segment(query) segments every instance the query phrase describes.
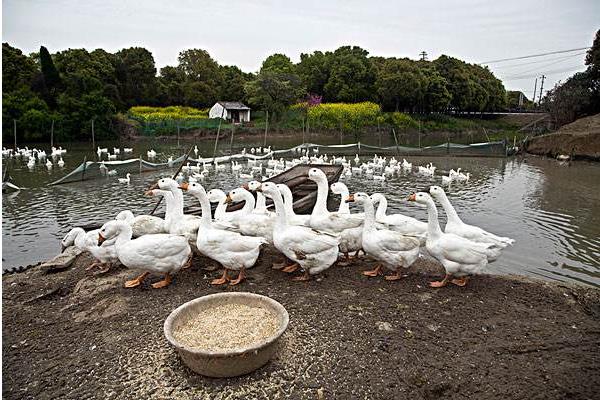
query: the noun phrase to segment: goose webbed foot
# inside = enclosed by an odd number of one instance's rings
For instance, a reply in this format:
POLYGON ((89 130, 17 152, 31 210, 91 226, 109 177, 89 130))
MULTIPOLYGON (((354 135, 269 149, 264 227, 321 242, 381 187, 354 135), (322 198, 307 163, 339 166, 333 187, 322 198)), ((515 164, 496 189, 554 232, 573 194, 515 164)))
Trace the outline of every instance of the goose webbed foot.
POLYGON ((226 269, 225 268, 223 274, 221 278, 215 279, 210 282, 211 285, 221 285, 226 283, 230 281, 230 279, 228 275, 228 270, 226 269))
POLYGON ((137 277, 132 280, 126 281, 124 285, 125 288, 131 288, 139 286, 143 281, 149 274, 148 272, 144 272, 137 277))
POLYGON ((191 252, 187 259, 185 264, 183 265, 182 269, 186 269, 191 267, 192 263, 193 256, 193 252, 192 254, 191 252))
POLYGON ((438 281, 430 282, 430 287, 439 288, 446 286, 451 278, 451 276, 450 274, 446 274, 443 279, 444 280, 438 281))
POLYGON ((84 270, 89 271, 95 268, 100 265, 102 264, 98 261, 95 261, 84 270))
POLYGON ((292 273, 298 270, 300 266, 296 263, 294 263, 292 264, 287 266, 282 269, 282 271, 288 273, 292 273))
POLYGON ((394 273, 395 274, 387 275, 383 278, 388 281, 394 281, 402 279, 404 277, 402 277, 400 269, 399 269, 394 273))
POLYGON ((163 279, 163 280, 160 281, 152 284, 152 287, 156 289, 162 288, 168 286, 172 281, 171 275, 168 273, 166 273, 163 279))
POLYGON ((245 272, 245 268, 241 268, 237 278, 233 280, 230 281, 230 286, 234 286, 242 282, 246 277, 245 272))
POLYGON ((363 271, 362 274, 366 276, 373 277, 375 277, 381 274, 382 274, 382 267, 379 263, 373 270, 363 271))
POLYGON ((468 283, 469 277, 463 277, 459 278, 456 278, 451 280, 450 282, 458 286, 463 287, 468 283))
POLYGON ((309 281, 310 279, 310 275, 308 270, 306 270, 303 275, 292 278, 293 281, 309 281))

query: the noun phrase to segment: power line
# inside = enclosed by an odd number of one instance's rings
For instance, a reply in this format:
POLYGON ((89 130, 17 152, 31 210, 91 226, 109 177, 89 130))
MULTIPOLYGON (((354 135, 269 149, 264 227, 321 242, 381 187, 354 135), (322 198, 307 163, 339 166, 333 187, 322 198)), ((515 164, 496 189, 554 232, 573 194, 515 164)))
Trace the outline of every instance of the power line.
MULTIPOLYGON (((564 59, 562 60, 554 61, 550 63, 545 64, 541 66, 538 66, 534 68, 530 68, 526 70, 518 71, 513 72, 512 74, 508 74, 507 78, 523 76, 523 75, 528 74, 535 71, 540 72, 544 72, 544 70, 550 66, 565 62, 566 61, 570 61, 570 59, 564 59)), ((574 68, 578 66, 572 65, 573 69, 574 68)), ((581 64, 577 65, 580 66, 584 66, 581 64)), ((501 73, 498 75, 502 75, 501 73)), ((570 68, 572 67, 567 67, 570 68)))
POLYGON ((566 60, 571 59, 578 56, 586 54, 586 52, 580 52, 582 53, 578 53, 566 56, 562 56, 554 58, 550 58, 541 60, 531 61, 523 63, 512 64, 510 65, 505 65, 494 67, 496 69, 506 70, 507 69, 517 68, 528 65, 535 64, 550 62, 555 61, 566 60))
POLYGON ((496 63, 515 60, 525 59, 529 58, 540 57, 549 55, 565 53, 576 51, 586 50, 590 48, 591 47, 584 47, 580 48, 576 48, 567 50, 563 50, 536 54, 517 57, 501 59, 487 61, 478 63, 479 64, 487 64, 496 63))
MULTIPOLYGON (((553 75, 562 73, 567 72, 574 72, 579 69, 586 67, 582 65, 578 66, 574 66, 566 68, 547 71, 544 72, 545 75, 553 75)), ((502 79, 502 81, 508 81, 506 82, 512 81, 535 78, 535 77, 539 76, 536 74, 530 74, 530 75, 518 77, 502 79)))

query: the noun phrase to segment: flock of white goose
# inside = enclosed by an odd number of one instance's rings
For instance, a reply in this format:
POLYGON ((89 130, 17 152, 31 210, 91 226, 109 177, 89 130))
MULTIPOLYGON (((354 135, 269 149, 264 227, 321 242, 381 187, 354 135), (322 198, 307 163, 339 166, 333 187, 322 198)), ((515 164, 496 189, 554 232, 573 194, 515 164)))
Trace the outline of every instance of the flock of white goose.
POLYGON ((37 165, 43 165, 50 171, 53 167, 55 162, 61 169, 66 165, 62 157, 68 150, 61 148, 52 147, 49 155, 45 150, 37 149, 36 148, 30 149, 26 146, 24 148, 8 149, 3 147, 2 156, 6 158, 11 158, 24 160, 27 159, 27 166, 29 171, 33 171, 37 165))
MULTIPOLYGON (((197 181, 178 182, 169 178, 162 178, 145 193, 150 196, 162 196, 166 205, 165 219, 147 215, 134 216, 130 211, 123 211, 98 230, 87 232, 75 227, 62 240, 63 247, 74 245, 91 253, 97 259, 88 269, 98 266, 105 272, 116 261, 131 269, 139 270, 142 274, 124 283, 126 288, 138 286, 151 273, 163 274, 164 278, 151 286, 158 288, 169 285, 174 274, 192 264, 192 248, 222 265, 224 269, 221 277, 210 282, 215 285, 240 283, 256 262, 262 245, 271 244, 290 261, 282 266, 282 271, 290 273, 300 269, 304 272, 293 280, 305 280, 328 269, 337 262, 347 262, 362 251, 378 262, 374 268, 362 274, 369 276, 381 275, 384 267, 392 273, 385 276, 386 280, 401 280, 403 270, 411 266, 422 252, 437 259, 447 271, 442 281, 431 282, 431 287, 441 287, 450 282, 460 286, 465 285, 469 276, 481 273, 489 263, 497 259, 503 249, 514 242, 511 238, 500 237, 462 221, 441 187, 432 185, 428 192, 412 193, 408 200, 424 205, 428 212, 428 222, 400 214, 386 215, 387 201, 383 194, 350 193, 344 183, 336 182, 329 187, 327 177, 320 168, 309 168, 308 178, 316 183, 318 192, 315 207, 310 215, 296 215, 293 209, 292 191, 285 185, 266 182, 251 181, 226 193, 217 188, 208 191, 197 181), (202 216, 184 214, 183 199, 185 193, 194 196, 201 204, 202 216), (339 210, 330 213, 327 208, 329 189, 342 197, 339 210), (448 220, 444 230, 440 227, 435 199, 442 205, 448 220), (350 213, 349 202, 354 202, 363 208, 363 213, 350 213), (242 209, 228 212, 227 205, 244 201, 242 209), (270 198, 274 204, 274 211, 267 210, 265 198, 270 198), (211 211, 211 202, 218 203, 213 217, 211 211), (231 271, 239 271, 234 280, 231 271)), ((364 169, 378 169, 381 163, 376 159, 364 169)), ((409 168, 404 161, 391 164, 392 168, 409 168)), ((344 165, 346 170, 356 168, 365 168, 344 165)), ((436 168, 429 164, 428 173, 436 168)))

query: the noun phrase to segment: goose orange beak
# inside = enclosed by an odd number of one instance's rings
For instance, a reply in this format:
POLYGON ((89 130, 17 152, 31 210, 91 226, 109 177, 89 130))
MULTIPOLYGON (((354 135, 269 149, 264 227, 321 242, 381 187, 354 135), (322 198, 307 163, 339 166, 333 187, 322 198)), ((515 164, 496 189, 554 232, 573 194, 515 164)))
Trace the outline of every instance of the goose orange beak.
POLYGON ((408 201, 416 201, 416 193, 413 193, 408 197, 408 201))
POLYGON ((354 199, 354 195, 352 194, 348 196, 345 200, 345 201, 349 203, 349 202, 353 202, 355 201, 354 199))
POLYGON ((156 183, 152 185, 147 189, 150 190, 158 189, 159 187, 157 183, 156 183))
POLYGON ((179 187, 182 190, 187 191, 188 189, 189 184, 185 182, 184 182, 180 184, 179 187))
POLYGON ((105 237, 104 237, 100 234, 99 233, 98 242, 98 246, 102 245, 102 243, 106 240, 105 237))
POLYGON ((259 186, 256 190, 258 192, 263 192, 262 187, 263 186, 259 186))
POLYGON ((143 193, 147 196, 151 197, 153 196, 153 192, 152 190, 148 190, 143 193))
POLYGON ((246 183, 242 185, 242 189, 243 188, 247 190, 250 190, 249 187, 248 183, 246 183))
POLYGON ((227 194, 227 195, 225 199, 225 204, 231 204, 233 201, 230 195, 231 194, 227 194))

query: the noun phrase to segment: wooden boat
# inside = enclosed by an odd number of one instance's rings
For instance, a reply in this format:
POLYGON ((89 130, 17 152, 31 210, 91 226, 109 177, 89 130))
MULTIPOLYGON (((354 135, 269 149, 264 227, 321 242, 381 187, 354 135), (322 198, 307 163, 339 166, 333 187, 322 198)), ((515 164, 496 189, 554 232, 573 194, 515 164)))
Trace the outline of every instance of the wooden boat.
MULTIPOLYGON (((266 180, 278 184, 285 184, 291 189, 294 200, 294 211, 298 214, 307 214, 311 212, 316 202, 317 194, 317 187, 316 183, 308 179, 308 171, 312 168, 318 168, 322 170, 327 177, 329 184, 337 182, 343 170, 342 165, 318 164, 307 165, 303 164, 297 165, 285 171, 266 180)), ((184 214, 201 215, 201 210, 200 206, 193 206, 184 208, 184 214)), ((233 211, 243 208, 244 202, 228 205, 227 211, 233 211)), ((86 231, 100 228, 101 224, 94 223, 82 227, 86 231)), ((164 212, 153 214, 164 219, 164 212)), ((274 207, 270 200, 266 203, 268 208, 274 207)), ((216 204, 212 210, 214 214, 216 204)))

